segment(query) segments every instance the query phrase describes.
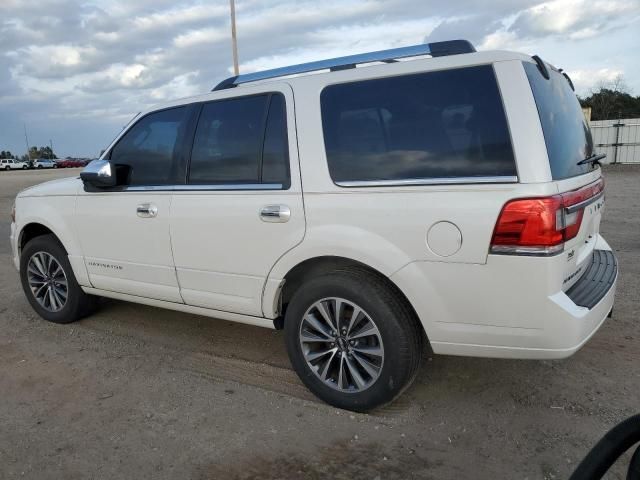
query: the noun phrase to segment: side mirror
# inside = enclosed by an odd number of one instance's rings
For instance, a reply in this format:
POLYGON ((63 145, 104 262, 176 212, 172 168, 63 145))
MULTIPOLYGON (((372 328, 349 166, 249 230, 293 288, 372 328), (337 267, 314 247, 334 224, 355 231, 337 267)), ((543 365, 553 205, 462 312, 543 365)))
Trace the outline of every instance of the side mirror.
POLYGON ((109 161, 105 160, 93 160, 86 166, 80 174, 80 177, 84 183, 98 188, 112 187, 116 185, 116 179, 115 172, 112 171, 112 167, 109 161))

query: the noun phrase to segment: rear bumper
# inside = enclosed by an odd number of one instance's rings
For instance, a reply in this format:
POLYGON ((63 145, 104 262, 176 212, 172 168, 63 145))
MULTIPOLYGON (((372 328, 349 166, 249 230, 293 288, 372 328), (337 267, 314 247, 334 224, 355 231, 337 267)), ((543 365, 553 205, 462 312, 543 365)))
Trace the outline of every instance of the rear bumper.
MULTIPOLYGON (((434 353, 456 355, 490 357, 548 359, 568 357, 582 347, 604 322, 613 307, 617 278, 617 263, 607 243, 600 236, 596 247, 606 252, 605 257, 614 263, 605 270, 609 276, 598 277, 606 280, 607 286, 597 291, 599 298, 589 308, 575 303, 575 291, 595 291, 594 276, 588 277, 592 284, 588 286, 581 280, 566 293, 556 284, 565 258, 543 258, 496 256, 490 256, 485 265, 420 262, 409 264, 391 277, 409 298, 424 326, 434 353)), ((594 301, 594 295, 582 296, 588 300, 594 301)))
POLYGON ((608 250, 594 250, 590 265, 578 281, 567 290, 566 295, 577 305, 591 309, 593 308, 604 298, 611 288, 617 277, 617 261, 612 251, 608 250))

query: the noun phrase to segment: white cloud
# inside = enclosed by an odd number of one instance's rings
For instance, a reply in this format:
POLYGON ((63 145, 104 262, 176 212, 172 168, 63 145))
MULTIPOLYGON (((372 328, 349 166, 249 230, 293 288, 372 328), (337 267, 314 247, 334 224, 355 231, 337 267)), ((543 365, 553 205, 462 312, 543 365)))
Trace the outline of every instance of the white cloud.
POLYGON ((117 42, 121 39, 121 35, 117 32, 96 32, 94 36, 95 39, 101 42, 113 44, 117 42))
POLYGON ((173 39, 174 45, 179 48, 188 48, 200 44, 212 44, 225 39, 228 39, 229 33, 219 28, 203 28, 205 29, 194 30, 184 34, 179 35, 173 39))
POLYGON ((601 68, 599 69, 577 69, 569 72, 579 94, 588 94, 591 90, 599 88, 602 85, 608 85, 615 81, 619 77, 624 75, 623 69, 601 68))
MULTIPOLYGON (((231 72, 230 32, 228 0, 0 0, 0 106, 0 131, 14 131, 23 121, 48 131, 53 117, 62 134, 54 143, 68 148, 65 154, 82 153, 83 148, 101 149, 87 143, 103 137, 105 142, 116 132, 102 131, 106 122, 119 127, 123 118, 153 103, 205 92, 231 72), (66 118, 76 128, 64 128, 66 118)), ((510 49, 537 54, 568 69, 581 92, 624 71, 634 91, 640 91, 640 74, 637 57, 640 5, 639 0, 490 0, 481 3, 474 0, 324 0, 237 0, 239 54, 243 72, 429 41, 468 37, 480 49, 510 49), (596 42, 616 44, 615 53, 603 55, 596 42)), ((19 150, 22 140, 10 138, 12 150, 19 150)))
POLYGON ((635 0, 552 0, 531 7, 523 11, 514 22, 514 30, 523 35, 537 36, 547 34, 568 34, 569 38, 578 39, 597 34, 610 25, 612 21, 617 20, 624 21, 626 16, 640 14, 640 3, 635 0))
POLYGON ((120 90, 127 90, 132 91, 156 87, 160 76, 163 80, 161 71, 153 70, 144 64, 138 63, 131 64, 114 64, 103 70, 98 72, 94 72, 76 77, 74 82, 68 82, 75 84, 74 87, 86 93, 98 94, 120 90))
POLYGON ((194 81, 197 80, 198 72, 189 72, 173 78, 170 82, 159 87, 151 90, 149 94, 154 101, 159 103, 177 98, 182 98, 196 95, 203 92, 194 81))
POLYGON ((186 6, 136 17, 133 21, 133 27, 145 30, 160 28, 170 28, 197 21, 209 20, 222 17, 227 18, 228 14, 228 7, 226 3, 220 3, 217 5, 210 3, 209 4, 186 6))
POLYGON ((7 53, 17 59, 22 71, 33 76, 41 77, 58 76, 62 74, 74 74, 82 64, 90 61, 98 52, 96 48, 92 46, 50 45, 38 46, 32 45, 15 51, 7 53))
POLYGON ((511 49, 513 50, 521 48, 521 43, 516 34, 513 32, 503 29, 494 32, 485 36, 482 42, 478 47, 479 50, 506 50, 511 49))

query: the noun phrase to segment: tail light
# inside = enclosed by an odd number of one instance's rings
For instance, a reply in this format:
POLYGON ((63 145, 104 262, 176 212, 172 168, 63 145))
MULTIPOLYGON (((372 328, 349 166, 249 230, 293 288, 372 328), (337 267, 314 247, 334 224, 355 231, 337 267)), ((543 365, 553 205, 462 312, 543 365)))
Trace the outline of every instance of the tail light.
POLYGON ((491 245, 491 253, 535 255, 551 255, 562 251, 565 242, 576 237, 580 229, 585 207, 601 196, 604 190, 604 182, 602 178, 595 182, 582 188, 565 193, 547 197, 516 199, 507 202, 501 212, 495 227, 491 245))

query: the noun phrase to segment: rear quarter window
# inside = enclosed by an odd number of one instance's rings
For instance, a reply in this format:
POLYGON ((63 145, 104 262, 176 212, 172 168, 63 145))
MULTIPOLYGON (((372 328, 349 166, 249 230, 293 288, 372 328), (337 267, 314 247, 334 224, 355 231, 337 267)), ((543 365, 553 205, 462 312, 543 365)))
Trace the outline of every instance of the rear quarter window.
POLYGON ((516 177, 516 168, 506 118, 492 66, 478 66, 370 80, 328 86, 321 92, 321 103, 323 130, 328 165, 331 177, 336 183, 388 181, 448 179, 475 177, 516 177))

